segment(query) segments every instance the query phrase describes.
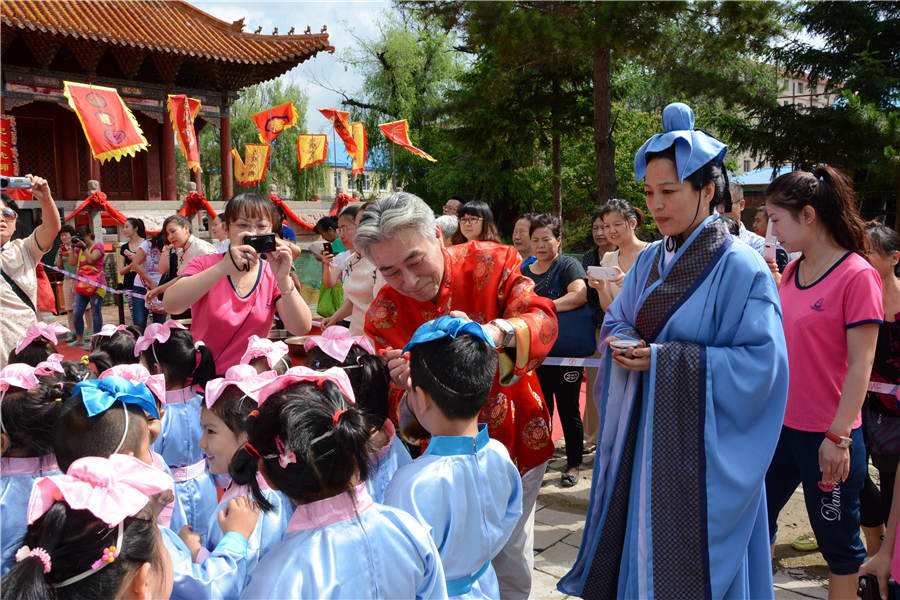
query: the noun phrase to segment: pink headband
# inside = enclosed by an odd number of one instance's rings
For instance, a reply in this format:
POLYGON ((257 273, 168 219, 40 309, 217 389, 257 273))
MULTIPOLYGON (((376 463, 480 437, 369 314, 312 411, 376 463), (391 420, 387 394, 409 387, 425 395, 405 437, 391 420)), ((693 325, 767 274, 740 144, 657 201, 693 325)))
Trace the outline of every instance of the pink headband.
POLYGON ((330 326, 324 330, 320 336, 311 336, 304 342, 304 347, 307 352, 313 347, 318 347, 329 356, 342 363, 346 360, 347 355, 354 344, 359 346, 370 354, 374 354, 375 350, 370 340, 364 336, 352 336, 347 328, 339 326, 330 326))
POLYGON ((166 406, 166 395, 164 375, 160 374, 155 375, 151 375, 147 369, 142 365, 138 363, 126 364, 115 365, 99 374, 100 379, 110 376, 118 376, 133 382, 142 383, 148 387, 153 394, 160 402, 162 406, 166 406))
POLYGON ((187 329, 180 323, 173 320, 169 320, 162 324, 154 323, 147 326, 143 335, 138 338, 135 344, 134 353, 134 357, 139 357, 141 352, 150 347, 154 342, 165 343, 169 339, 172 329, 187 329))
POLYGON ((92 338, 98 336, 106 337, 110 337, 120 331, 125 331, 131 334, 126 325, 122 324, 118 325, 106 324, 102 326, 100 331, 95 333, 91 336, 92 338))
POLYGON ((34 371, 35 375, 48 376, 55 372, 58 373, 65 373, 64 369, 61 364, 64 355, 56 353, 49 356, 46 360, 39 363, 35 366, 34 371))
POLYGON ((24 363, 10 363, 0 371, 0 392, 5 392, 11 387, 16 387, 29 390, 37 386, 39 382, 35 372, 36 368, 24 363))
MULTIPOLYGON (((281 341, 273 341, 265 338, 261 338, 254 334, 250 337, 246 351, 242 356, 239 362, 242 364, 248 364, 252 360, 259 357, 265 357, 268 365, 270 369, 274 369, 276 364, 286 356, 289 350, 287 345, 281 341)), ((289 362, 285 366, 290 367, 289 362)))
POLYGON ((27 522, 30 526, 34 521, 47 512, 56 501, 64 501, 70 508, 87 510, 111 527, 123 522, 125 518, 135 515, 146 506, 151 495, 174 488, 171 476, 131 456, 114 454, 107 458, 89 456, 78 459, 71 464, 66 474, 39 478, 33 485, 27 511, 27 522))
POLYGON ((258 401, 260 405, 271 395, 295 383, 309 381, 318 383, 326 380, 334 382, 351 402, 355 403, 355 396, 349 379, 345 371, 338 367, 333 367, 323 371, 317 371, 300 366, 290 368, 285 374, 278 377, 258 391, 258 401))
POLYGON ((247 364, 238 364, 228 368, 224 377, 211 380, 205 386, 205 402, 208 409, 212 407, 227 387, 233 385, 240 389, 243 394, 258 404, 258 392, 266 385, 272 382, 277 376, 274 371, 266 371, 262 373, 258 373, 255 368, 247 364))
POLYGON ((15 353, 18 354, 26 347, 35 340, 39 338, 43 338, 55 345, 57 344, 57 335, 70 332, 66 327, 57 322, 49 323, 38 321, 30 326, 26 332, 25 337, 18 342, 15 347, 15 353))

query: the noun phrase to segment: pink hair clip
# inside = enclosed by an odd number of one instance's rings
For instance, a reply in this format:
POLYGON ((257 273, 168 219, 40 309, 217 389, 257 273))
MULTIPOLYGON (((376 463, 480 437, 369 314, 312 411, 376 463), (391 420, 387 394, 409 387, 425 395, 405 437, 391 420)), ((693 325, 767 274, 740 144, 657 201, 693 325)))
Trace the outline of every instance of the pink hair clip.
POLYGON ((40 362, 35 366, 34 371, 35 375, 48 376, 55 372, 58 373, 65 373, 64 369, 61 363, 64 355, 56 353, 51 355, 44 361, 40 362))
POLYGON ((139 357, 142 352, 151 346, 154 342, 165 343, 169 339, 172 329, 188 329, 173 319, 161 324, 153 323, 147 326, 143 335, 136 340, 134 351, 134 356, 139 357))
POLYGON ((35 373, 36 368, 24 363, 10 363, 0 371, 0 392, 5 392, 12 387, 23 388, 21 389, 29 390, 37 386, 39 382, 35 373))
POLYGON ((106 324, 102 326, 99 332, 94 333, 91 337, 95 337, 99 336, 104 337, 111 337, 119 331, 128 331, 127 326, 123 324, 118 325, 106 324))
POLYGON ((256 403, 260 389, 275 379, 277 374, 273 371, 258 373, 255 368, 247 364, 238 364, 228 368, 224 377, 211 380, 205 385, 205 404, 208 409, 212 407, 227 387, 232 385, 236 387, 246 396, 256 403))
POLYGON ((333 367, 323 371, 317 371, 301 366, 289 368, 285 373, 263 387, 258 393, 258 404, 261 404, 271 395, 293 384, 306 381, 312 382, 320 385, 325 381, 331 381, 336 384, 349 401, 355 403, 355 396, 349 379, 345 371, 338 367, 333 367))
MULTIPOLYGON (((270 369, 274 369, 276 364, 287 356, 289 350, 287 345, 281 341, 275 341, 265 338, 261 338, 254 334, 249 338, 247 348, 239 362, 242 364, 249 364, 254 358, 264 357, 270 369)), ((290 367, 289 363, 285 366, 290 367)))
POLYGON ((365 336, 352 336, 347 328, 339 326, 330 326, 324 330, 321 335, 308 337, 303 346, 307 352, 314 347, 318 347, 329 356, 342 363, 346 360, 347 355, 354 344, 371 354, 375 354, 375 350, 370 340, 365 336))
POLYGON ((91 569, 95 570, 101 567, 114 562, 118 557, 121 551, 115 546, 110 546, 103 549, 103 553, 101 557, 91 565, 91 569))
POLYGON ((30 325, 25 335, 16 345, 15 350, 16 354, 20 353, 22 350, 35 340, 39 338, 45 339, 55 345, 57 344, 57 335, 70 332, 66 327, 57 322, 49 323, 38 321, 30 325))
POLYGON ((15 554, 16 562, 20 562, 30 557, 37 557, 43 564, 43 571, 45 574, 50 572, 52 564, 50 555, 44 548, 38 547, 31 549, 26 545, 23 545, 15 554))
POLYGON ((296 464, 296 456, 294 451, 286 448, 286 447, 278 435, 275 438, 276 447, 278 451, 279 465, 282 469, 286 469, 288 464, 296 464))
POLYGON ((113 366, 99 374, 100 379, 110 376, 117 376, 128 380, 146 385, 164 407, 166 403, 165 379, 163 374, 152 375, 142 364, 136 363, 131 364, 122 364, 113 366))

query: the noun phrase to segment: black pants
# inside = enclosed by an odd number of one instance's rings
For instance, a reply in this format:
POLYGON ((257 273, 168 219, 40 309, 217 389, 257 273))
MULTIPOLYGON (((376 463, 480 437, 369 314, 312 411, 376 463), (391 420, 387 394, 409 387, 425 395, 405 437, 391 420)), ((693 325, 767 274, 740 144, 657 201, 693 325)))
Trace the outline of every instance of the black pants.
POLYGON ((580 466, 583 458, 583 425, 580 412, 579 402, 581 383, 584 376, 584 369, 564 366, 540 366, 536 370, 543 396, 550 412, 551 422, 554 411, 554 401, 559 410, 560 420, 564 434, 567 462, 567 469, 580 466))

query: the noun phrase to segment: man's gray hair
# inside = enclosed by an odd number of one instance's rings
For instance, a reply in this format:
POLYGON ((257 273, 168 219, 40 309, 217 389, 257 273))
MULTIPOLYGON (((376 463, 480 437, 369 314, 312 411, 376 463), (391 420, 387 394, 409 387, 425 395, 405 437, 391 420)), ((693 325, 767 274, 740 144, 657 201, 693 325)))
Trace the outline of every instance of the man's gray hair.
POLYGON ((431 208, 420 198, 408 192, 395 192, 374 201, 364 210, 356 229, 355 248, 361 253, 369 257, 369 248, 373 245, 395 238, 399 232, 405 229, 414 229, 427 239, 436 239, 435 217, 431 208))
POLYGON ((436 224, 441 230, 442 234, 446 237, 452 236, 458 229, 458 218, 454 215, 442 215, 436 218, 436 224))
POLYGON ((744 194, 743 187, 739 183, 735 182, 729 182, 729 189, 732 199, 732 203, 740 203, 744 198, 744 194))

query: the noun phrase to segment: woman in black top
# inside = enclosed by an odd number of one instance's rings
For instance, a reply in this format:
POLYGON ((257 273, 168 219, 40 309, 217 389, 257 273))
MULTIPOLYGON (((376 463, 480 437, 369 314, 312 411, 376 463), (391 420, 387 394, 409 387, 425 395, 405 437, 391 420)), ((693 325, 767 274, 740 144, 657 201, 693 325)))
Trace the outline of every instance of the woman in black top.
MULTIPOLYGON (((144 222, 138 218, 128 218, 122 226, 122 233, 128 240, 121 245, 117 258, 118 273, 122 273, 124 268, 130 265, 140 246, 146 238, 146 232, 144 222)), ((134 325, 138 327, 142 332, 145 327, 147 320, 147 312, 143 298, 136 298, 128 295, 129 304, 134 325)), ((145 293, 143 286, 135 288, 134 284, 136 275, 134 271, 130 270, 123 275, 123 289, 133 291, 139 294, 145 293)))
MULTIPOLYGON (((551 282, 559 270, 559 292, 564 294, 552 300, 558 313, 578 309, 586 303, 586 272, 577 260, 560 254, 562 230, 559 218, 542 213, 534 218, 531 225, 531 249, 538 261, 522 267, 522 273, 535 280, 535 294, 551 298, 551 282)), ((542 365, 536 369, 543 396, 552 418, 554 403, 559 407, 560 419, 565 439, 567 466, 561 478, 561 486, 566 487, 574 486, 578 480, 583 450, 583 427, 579 404, 580 389, 584 373, 583 367, 550 366, 542 365)))

